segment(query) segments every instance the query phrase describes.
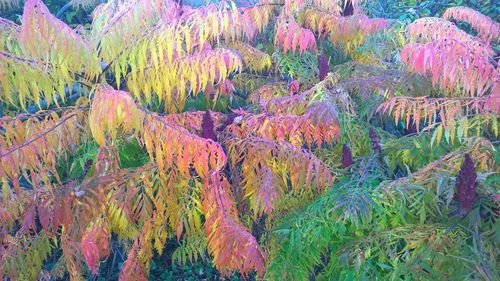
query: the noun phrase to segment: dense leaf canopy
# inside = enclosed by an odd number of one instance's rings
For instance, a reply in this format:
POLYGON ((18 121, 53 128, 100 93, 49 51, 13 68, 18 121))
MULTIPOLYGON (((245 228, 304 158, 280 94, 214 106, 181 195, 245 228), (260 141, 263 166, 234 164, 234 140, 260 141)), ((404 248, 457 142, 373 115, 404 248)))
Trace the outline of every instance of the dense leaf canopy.
POLYGON ((169 0, 73 0, 67 3, 37 0, 16 1, 2 0, 0 26, 0 277, 7 280, 99 279, 140 280, 170 280, 166 274, 179 266, 205 264, 188 278, 185 271, 173 279, 211 280, 221 277, 267 280, 498 280, 499 165, 500 69, 499 64, 500 24, 495 13, 463 6, 442 4, 439 9, 425 1, 399 1, 417 9, 426 9, 429 13, 405 15, 400 4, 383 1, 374 9, 374 1, 312 0, 213 1, 209 3, 169 0))

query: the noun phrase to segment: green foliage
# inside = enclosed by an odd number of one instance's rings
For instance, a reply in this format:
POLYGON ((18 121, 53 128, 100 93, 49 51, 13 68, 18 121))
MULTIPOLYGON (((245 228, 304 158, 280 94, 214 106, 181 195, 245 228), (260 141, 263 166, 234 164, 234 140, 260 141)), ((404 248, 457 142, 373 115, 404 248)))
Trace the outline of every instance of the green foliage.
POLYGON ((500 3, 497 2, 499 1, 487 0, 451 0, 448 4, 449 7, 458 6, 465 6, 470 7, 496 20, 497 22, 500 21, 500 3))
POLYGON ((118 144, 120 163, 121 167, 126 169, 129 168, 135 168, 143 166, 151 160, 148 158, 144 149, 137 141, 136 139, 131 139, 133 140, 123 142, 118 144))
POLYGON ((436 160, 454 148, 458 148, 458 145, 453 146, 446 143, 442 143, 433 146, 431 140, 432 137, 428 134, 422 134, 420 135, 411 135, 402 137, 397 139, 393 138, 388 139, 384 144, 384 151, 386 156, 389 160, 389 168, 393 171, 396 167, 400 167, 415 171, 427 164, 436 160))
POLYGON ((175 250, 172 254, 172 261, 179 264, 184 265, 189 263, 193 263, 206 256, 207 244, 206 237, 200 234, 196 235, 192 235, 181 241, 179 246, 175 250))
MULTIPOLYGON (((96 159, 99 147, 96 142, 92 140, 85 144, 79 147, 77 151, 72 155, 67 154, 67 161, 59 161, 58 171, 69 179, 74 179, 80 177, 84 171, 85 167, 85 164, 96 159)), ((131 141, 119 141, 117 144, 120 160, 120 167, 125 169, 130 168, 134 168, 141 167, 150 161, 145 151, 138 143, 136 139, 132 139, 131 141)), ((89 171, 90 175, 96 172, 94 168, 89 171)))
POLYGON ((499 21, 500 4, 497 1, 487 0, 406 0, 402 1, 386 0, 379 1, 366 1, 367 12, 374 17, 394 18, 406 22, 412 22, 417 19, 423 17, 427 17, 440 16, 446 8, 457 6, 468 6, 499 21))
POLYGON ((185 105, 185 111, 204 111, 209 110, 221 112, 229 112, 229 108, 237 108, 243 105, 245 101, 240 97, 234 95, 230 97, 223 96, 219 96, 216 102, 211 101, 207 101, 204 95, 198 95, 197 97, 188 100, 185 105))
MULTIPOLYGON (((367 172, 342 176, 330 190, 307 207, 284 220, 273 232, 272 258, 267 277, 272 280, 304 280, 312 278, 319 280, 397 280, 401 279, 406 280, 465 280, 477 278, 492 280, 497 274, 495 264, 495 242, 486 238, 494 233, 494 225, 488 223, 490 219, 480 215, 480 210, 490 210, 493 202, 489 199, 484 201, 465 217, 450 217, 453 207, 439 198, 445 191, 441 190, 438 194, 433 190, 414 182, 403 185, 393 185, 394 181, 386 180, 384 184, 379 183, 385 179, 383 170, 373 167, 367 172), (480 264, 478 272, 475 267, 480 264)), ((481 191, 488 193, 494 191, 492 179, 487 177, 481 183, 481 191)), ((451 182, 444 189, 453 189, 455 179, 450 175, 443 175, 442 180, 451 182)), ((369 160, 359 168, 369 168, 369 160)))
MULTIPOLYGON (((222 280, 220 275, 215 268, 211 266, 208 262, 199 261, 183 265, 179 265, 175 264, 171 265, 155 264, 152 265, 152 272, 148 280, 155 281, 172 281, 183 280, 187 281, 210 280, 222 280)), ((246 279, 236 274, 232 276, 224 278, 224 280, 236 281, 251 280, 253 279, 246 279)))
POLYGON ((330 65, 334 66, 335 65, 342 64, 351 60, 351 59, 348 54, 347 56, 340 47, 335 47, 329 40, 325 40, 323 41, 322 42, 322 51, 329 59, 330 65))
POLYGON ((317 77, 319 72, 318 67, 317 59, 315 54, 311 52, 307 51, 302 55, 298 54, 293 55, 289 52, 284 56, 281 51, 276 51, 273 55, 273 59, 279 72, 292 78, 292 79, 296 79, 302 82, 310 82, 317 77))
POLYGON ((51 254, 53 246, 49 237, 43 232, 31 240, 23 239, 18 247, 22 250, 16 255, 12 256, 2 265, 2 269, 9 272, 11 271, 19 273, 19 280, 25 281, 28 280, 35 280, 42 268, 43 264, 51 254))
POLYGON ((65 171, 69 170, 68 178, 77 178, 83 173, 85 164, 87 161, 96 159, 98 151, 98 144, 93 141, 81 146, 77 151, 71 160, 71 157, 67 163, 71 163, 68 168, 66 162, 61 162, 65 164, 59 169, 65 171))

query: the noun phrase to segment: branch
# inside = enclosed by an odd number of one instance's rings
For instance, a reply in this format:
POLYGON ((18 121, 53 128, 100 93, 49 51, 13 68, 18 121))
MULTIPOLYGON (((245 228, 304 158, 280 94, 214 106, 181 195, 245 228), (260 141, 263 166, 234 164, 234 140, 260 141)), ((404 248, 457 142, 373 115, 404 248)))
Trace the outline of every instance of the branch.
POLYGON ((58 127, 63 124, 68 120, 73 117, 77 115, 76 112, 75 112, 61 118, 52 128, 51 128, 38 135, 32 139, 25 142, 21 144, 16 146, 10 150, 0 156, 0 159, 5 157, 22 148, 29 145, 53 131, 58 127))
POLYGON ((73 5, 72 0, 67 3, 57 12, 55 16, 57 17, 55 18, 61 19, 62 15, 73 5))
MULTIPOLYGON (((24 121, 31 118, 37 118, 40 120, 41 118, 54 112, 63 112, 69 110, 73 110, 82 111, 90 109, 90 105, 85 105, 87 106, 75 106, 59 107, 54 109, 50 109, 41 111, 38 111, 34 113, 20 113, 13 117, 7 115, 2 117, 0 119, 4 119, 17 120, 24 121)), ((4 131, 2 127, 0 130, 3 130, 2 132, 5 132, 4 131)))

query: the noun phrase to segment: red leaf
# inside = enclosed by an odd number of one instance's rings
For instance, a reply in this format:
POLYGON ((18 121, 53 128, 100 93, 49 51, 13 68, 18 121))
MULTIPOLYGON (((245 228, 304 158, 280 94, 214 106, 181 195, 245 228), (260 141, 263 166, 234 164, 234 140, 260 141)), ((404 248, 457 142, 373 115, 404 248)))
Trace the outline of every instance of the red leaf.
POLYGON ((30 229, 35 230, 36 228, 36 223, 35 219, 36 211, 35 205, 33 205, 27 209, 24 215, 23 223, 22 224, 22 228, 28 230, 30 229))
POLYGON ((52 221, 51 215, 52 215, 50 211, 45 204, 45 202, 41 200, 37 206, 38 214, 40 222, 44 230, 50 232, 51 221, 52 221))

